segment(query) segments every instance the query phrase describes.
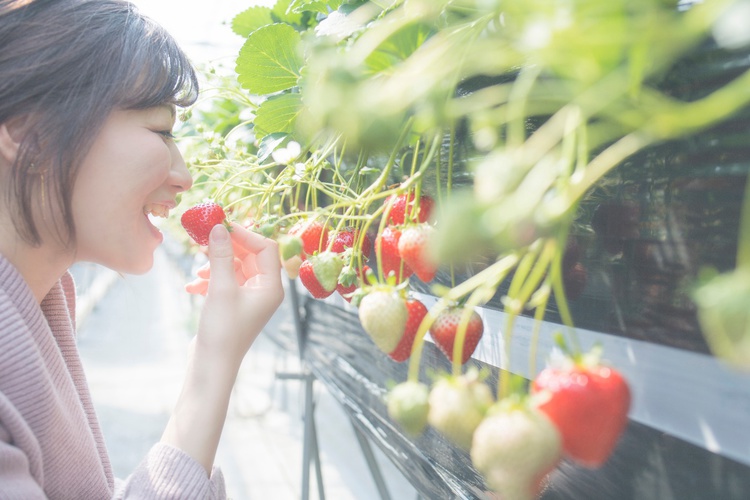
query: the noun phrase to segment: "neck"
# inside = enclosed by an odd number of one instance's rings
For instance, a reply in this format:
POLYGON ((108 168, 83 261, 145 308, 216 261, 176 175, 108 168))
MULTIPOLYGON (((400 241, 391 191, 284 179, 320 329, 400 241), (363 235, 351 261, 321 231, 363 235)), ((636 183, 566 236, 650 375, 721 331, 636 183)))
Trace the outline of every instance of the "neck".
POLYGON ((59 249, 45 243, 36 247, 30 245, 21 239, 11 222, 4 220, 0 220, 0 254, 10 262, 19 272, 31 289, 36 299, 40 303, 51 289, 73 262, 69 255, 59 249))

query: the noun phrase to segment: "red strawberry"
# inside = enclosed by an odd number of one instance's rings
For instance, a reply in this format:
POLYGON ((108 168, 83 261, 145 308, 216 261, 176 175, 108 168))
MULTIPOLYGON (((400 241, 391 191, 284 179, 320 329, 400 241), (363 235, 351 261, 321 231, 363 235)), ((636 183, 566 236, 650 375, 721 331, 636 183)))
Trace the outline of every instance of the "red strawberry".
MULTIPOLYGON (((353 228, 346 228, 333 235, 333 240, 331 244, 331 251, 338 253, 343 253, 348 248, 353 248, 358 241, 359 236, 359 232, 353 228)), ((369 237, 365 234, 362 242, 361 251, 365 259, 369 259, 371 252, 371 242, 369 237)))
POLYGON ((412 348, 417 332, 422 321, 428 311, 425 305, 417 299, 408 299, 406 302, 408 313, 408 317, 404 332, 400 342, 393 351, 387 355, 397 362, 402 362, 406 360, 410 357, 412 348))
POLYGON ((331 295, 336 289, 338 282, 339 275, 343 267, 343 262, 338 254, 331 252, 322 252, 311 257, 303 262, 299 270, 299 276, 303 284, 315 298, 325 298, 331 295))
POLYGON ((350 295, 360 287, 362 283, 367 282, 365 277, 368 270, 370 270, 369 266, 365 265, 361 271, 357 272, 356 268, 350 268, 348 269, 345 267, 340 276, 339 281, 336 287, 336 291, 348 302, 351 302, 352 298, 350 295))
POLYGON ((579 262, 571 267, 563 271, 563 282, 565 294, 568 300, 576 300, 581 294, 585 288, 587 281, 587 272, 585 267, 579 262))
POLYGON ((317 252, 321 252, 327 247, 328 241, 328 226, 317 220, 301 220, 291 227, 288 232, 289 235, 296 236, 302 240, 303 252, 300 254, 303 260, 317 252))
POLYGON ((387 226, 381 235, 377 236, 375 242, 375 251, 380 253, 381 257, 382 273, 385 278, 392 272, 396 277, 396 282, 400 283, 413 274, 413 270, 401 259, 398 248, 399 240, 401 236, 401 230, 393 226, 387 226))
POLYGON ((428 224, 423 223, 418 225, 409 226, 403 229, 401 236, 398 241, 398 245, 399 255, 407 265, 411 268, 421 281, 428 283, 434 278, 438 267, 437 263, 430 250, 430 244, 434 234, 434 228, 428 224))
POLYGON ((208 245, 210 231, 215 225, 223 223, 229 227, 226 221, 226 215, 222 207, 214 202, 202 202, 190 208, 184 212, 181 218, 181 224, 194 241, 199 245, 204 246, 208 245))
POLYGON ((522 500, 531 500, 538 498, 544 478, 559 462, 561 455, 561 438, 552 422, 542 413, 533 407, 521 403, 509 404, 502 400, 489 410, 486 417, 474 431, 470 454, 473 465, 482 475, 487 485, 505 499, 522 500))
POLYGON ((406 302, 393 287, 381 286, 364 295, 359 304, 358 315, 363 328, 379 348, 386 353, 392 352, 400 342, 404 332, 408 317, 406 302))
MULTIPOLYGON (((440 350, 449 360, 453 360, 453 355, 454 345, 458 330, 463 309, 459 307, 451 307, 441 312, 431 327, 430 332, 431 336, 440 350)), ((467 327, 463 346, 462 359, 461 363, 465 364, 470 358, 479 342, 483 334, 484 326, 481 318, 476 311, 472 311, 467 327)))
POLYGON ((631 397, 628 385, 624 379, 616 370, 596 362, 591 364, 583 362, 562 368, 546 368, 537 376, 532 385, 532 393, 540 395, 539 409, 552 420, 562 435, 564 452, 572 459, 585 466, 595 468, 604 464, 614 449, 621 434, 625 428, 631 397))
POLYGON ((491 389, 481 379, 477 370, 470 370, 459 376, 446 376, 439 379, 430 390, 428 421, 430 425, 456 445, 463 449, 468 451, 471 446, 473 434, 488 410, 494 403, 491 389))
POLYGON ((386 203, 392 203, 388 217, 388 220, 395 225, 399 225, 403 224, 407 221, 417 220, 419 222, 426 222, 430 219, 435 201, 429 195, 420 195, 419 202, 418 217, 414 215, 415 207, 415 197, 413 192, 408 194, 392 195, 386 198, 386 203))

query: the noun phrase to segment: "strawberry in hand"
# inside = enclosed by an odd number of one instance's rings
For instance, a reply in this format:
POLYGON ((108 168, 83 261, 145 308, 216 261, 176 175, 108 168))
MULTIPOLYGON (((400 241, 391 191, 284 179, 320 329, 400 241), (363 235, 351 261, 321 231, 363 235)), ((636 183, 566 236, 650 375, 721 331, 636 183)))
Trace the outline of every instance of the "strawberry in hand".
POLYGON ((230 227, 226 219, 226 215, 222 207, 214 202, 210 201, 197 204, 185 211, 181 217, 181 223, 185 230, 196 243, 202 246, 207 246, 209 241, 209 235, 212 228, 218 224, 224 224, 229 229, 230 227))
MULTIPOLYGON (((440 350, 449 360, 453 359, 454 347, 463 310, 461 307, 451 307, 441 312, 436 319, 429 331, 431 336, 440 350)), ((484 327, 482 319, 476 311, 472 311, 466 330, 463 346, 461 364, 465 364, 469 360, 480 340, 483 334, 484 327)))
POLYGON ((594 468, 599 467, 605 463, 613 451, 627 423, 627 416, 631 400, 630 390, 623 376, 612 368, 601 364, 599 351, 595 350, 585 356, 577 356, 581 359, 569 358, 567 366, 556 368, 549 367, 540 372, 532 384, 532 392, 538 400, 538 408, 552 420, 562 435, 564 452, 573 460, 587 467, 594 468))

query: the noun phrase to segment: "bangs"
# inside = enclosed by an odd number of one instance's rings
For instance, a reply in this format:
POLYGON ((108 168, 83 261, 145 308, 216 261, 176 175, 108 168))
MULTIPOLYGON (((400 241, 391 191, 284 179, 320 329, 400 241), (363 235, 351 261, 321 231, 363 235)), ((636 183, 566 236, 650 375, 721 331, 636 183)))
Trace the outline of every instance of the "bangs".
POLYGON ((173 104, 179 107, 185 107, 194 103, 198 96, 198 80, 194 69, 187 57, 172 38, 159 26, 143 18, 145 24, 141 33, 131 41, 136 46, 131 59, 119 65, 119 96, 115 99, 120 107, 127 109, 141 109, 166 104, 173 104))

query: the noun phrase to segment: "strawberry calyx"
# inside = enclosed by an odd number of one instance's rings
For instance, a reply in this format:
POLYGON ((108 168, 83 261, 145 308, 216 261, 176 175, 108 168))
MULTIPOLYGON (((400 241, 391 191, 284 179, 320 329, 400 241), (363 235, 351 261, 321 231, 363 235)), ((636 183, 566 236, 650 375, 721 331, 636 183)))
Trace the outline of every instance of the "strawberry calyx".
POLYGON ((585 352, 571 349, 564 336, 561 332, 555 332, 553 339, 555 344, 563 353, 563 359, 555 363, 562 366, 559 368, 571 368, 576 367, 584 369, 591 368, 602 365, 603 347, 598 343, 593 346, 589 351, 585 352))

